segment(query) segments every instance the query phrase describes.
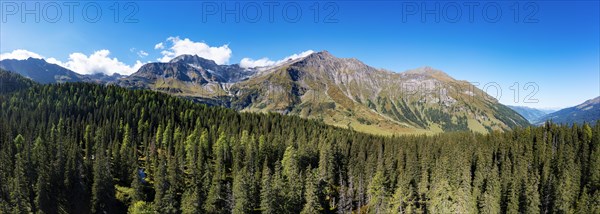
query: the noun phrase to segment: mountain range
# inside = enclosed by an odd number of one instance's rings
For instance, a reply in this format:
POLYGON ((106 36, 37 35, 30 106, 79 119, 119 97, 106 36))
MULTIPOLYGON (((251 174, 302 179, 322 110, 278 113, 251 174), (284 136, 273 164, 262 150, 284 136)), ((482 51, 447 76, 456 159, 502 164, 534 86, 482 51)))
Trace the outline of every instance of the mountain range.
POLYGON ((425 67, 409 70, 399 73, 372 67, 354 58, 337 58, 325 50, 304 57, 291 60, 269 67, 244 68, 237 64, 227 65, 219 65, 211 60, 192 55, 181 55, 167 62, 145 64, 136 72, 129 76, 96 74, 92 75, 81 75, 60 66, 48 63, 41 59, 7 60, 0 61, 0 68, 13 71, 40 83, 76 81, 92 82, 102 84, 114 84, 129 88, 154 90, 212 105, 222 106, 245 112, 275 112, 287 115, 297 115, 304 118, 320 120, 328 124, 374 134, 435 133, 466 130, 484 133, 494 130, 508 130, 515 127, 529 125, 527 119, 532 115, 507 107, 468 82, 454 79, 442 71, 429 67, 425 67))
POLYGON ((507 130, 513 127, 529 125, 524 118, 467 82, 456 80, 441 71, 426 67, 399 73, 373 68, 356 59, 337 58, 325 50, 302 58, 291 60, 275 66, 263 68, 243 68, 238 65, 218 65, 212 61, 189 55, 180 56, 167 63, 150 63, 143 66, 135 73, 116 82, 119 86, 156 90, 210 104, 223 106, 246 112, 276 112, 288 115, 296 115, 306 118, 321 120, 328 124, 378 134, 401 133, 435 133, 448 131, 471 130, 481 132, 488 132, 492 130, 507 130))

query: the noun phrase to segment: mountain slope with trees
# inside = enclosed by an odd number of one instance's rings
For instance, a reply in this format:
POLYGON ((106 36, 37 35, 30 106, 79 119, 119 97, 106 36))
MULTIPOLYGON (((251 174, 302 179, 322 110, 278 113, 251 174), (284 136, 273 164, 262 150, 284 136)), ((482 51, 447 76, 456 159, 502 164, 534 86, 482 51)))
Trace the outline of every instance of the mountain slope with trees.
MULTIPOLYGON (((7 213, 126 213, 348 213, 352 212, 371 213, 600 213, 600 125, 560 126, 549 123, 541 127, 517 128, 507 132, 495 132, 485 135, 469 132, 448 133, 432 136, 374 136, 326 125, 321 122, 276 114, 239 113, 233 110, 219 107, 208 107, 188 100, 146 90, 129 90, 114 86, 103 86, 85 83, 67 83, 50 85, 28 85, 0 94, 0 194, 0 213, 7 213)), ((8 82, 7 75, 0 71, 0 82, 8 82)))

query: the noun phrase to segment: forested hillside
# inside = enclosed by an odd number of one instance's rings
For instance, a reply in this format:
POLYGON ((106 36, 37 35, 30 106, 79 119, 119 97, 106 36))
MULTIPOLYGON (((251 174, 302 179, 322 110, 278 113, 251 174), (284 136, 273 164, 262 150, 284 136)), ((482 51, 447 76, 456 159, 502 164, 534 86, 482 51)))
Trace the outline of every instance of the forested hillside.
MULTIPOLYGON (((519 128, 509 132, 495 132, 485 135, 468 132, 449 133, 432 136, 381 137, 325 125, 320 122, 276 114, 239 113, 229 109, 196 104, 191 101, 155 92, 81 83, 66 83, 53 85, 26 84, 0 93, 0 213, 278 213, 600 213, 600 125, 562 126, 547 124, 541 127, 519 128)), ((4 84, 22 79, 0 80, 4 84)))

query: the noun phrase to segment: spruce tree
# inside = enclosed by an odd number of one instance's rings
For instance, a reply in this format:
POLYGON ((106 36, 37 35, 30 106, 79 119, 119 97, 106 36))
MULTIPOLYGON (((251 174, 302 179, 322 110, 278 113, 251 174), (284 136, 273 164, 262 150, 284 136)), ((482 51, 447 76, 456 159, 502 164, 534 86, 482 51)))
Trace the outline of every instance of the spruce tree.
POLYGON ((233 200, 234 204, 233 213, 238 213, 243 214, 252 212, 253 208, 250 199, 251 195, 250 194, 251 185, 249 182, 252 175, 250 175, 244 166, 235 176, 233 182, 233 200))
POLYGON ((384 174, 383 169, 379 169, 375 174, 371 182, 368 187, 369 201, 368 205, 370 213, 384 213, 388 208, 387 193, 386 186, 387 182, 386 177, 384 174))
POLYGON ((308 168, 306 171, 307 176, 304 197, 305 203, 301 212, 303 214, 309 214, 320 213, 322 209, 320 202, 319 194, 319 181, 318 176, 316 170, 308 168))
POLYGON ((260 207, 263 214, 277 214, 276 203, 277 203, 277 199, 273 190, 271 172, 267 164, 266 158, 263 166, 261 187, 260 196, 260 207))
MULTIPOLYGON (((31 191, 29 187, 30 186, 27 181, 27 165, 26 161, 21 153, 18 153, 16 156, 14 171, 14 175, 12 181, 10 194, 11 202, 13 209, 12 211, 15 213, 26 213, 33 212, 33 208, 30 203, 30 199, 31 191)), ((22 140, 18 143, 23 143, 22 136, 19 135, 15 140, 15 144, 20 140, 22 140)))
POLYGON ((94 177, 94 181, 92 187, 92 198, 91 209, 92 213, 109 213, 113 212, 115 200, 115 190, 113 185, 109 159, 106 154, 104 146, 99 146, 94 157, 93 172, 94 177))

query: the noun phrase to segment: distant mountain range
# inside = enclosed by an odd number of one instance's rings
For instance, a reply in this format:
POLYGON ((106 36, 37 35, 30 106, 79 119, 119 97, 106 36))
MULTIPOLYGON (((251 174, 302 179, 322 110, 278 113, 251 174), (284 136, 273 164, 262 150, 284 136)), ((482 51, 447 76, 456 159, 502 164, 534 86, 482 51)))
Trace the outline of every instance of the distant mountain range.
POLYGON ((19 60, 9 59, 0 61, 0 69, 15 72, 25 77, 40 83, 46 84, 49 83, 74 82, 91 82, 104 84, 106 83, 113 82, 120 78, 125 77, 116 73, 112 75, 98 74, 86 75, 82 75, 68 69, 55 64, 49 63, 42 59, 30 58, 24 60, 19 60))
POLYGON ((534 124, 537 120, 550 113, 555 112, 555 110, 551 110, 539 109, 522 106, 516 106, 506 105, 510 108, 517 112, 524 117, 531 123, 534 124))
POLYGON ((562 123, 569 124, 576 123, 580 124, 587 122, 594 124, 598 120, 600 120, 600 96, 595 98, 588 100, 583 103, 576 106, 563 109, 543 116, 532 123, 534 124, 541 125, 546 121, 551 120, 555 123, 562 123))
POLYGON ((548 115, 539 110, 520 107, 507 107, 466 81, 456 80, 443 72, 429 67, 424 67, 399 73, 374 68, 352 58, 337 58, 325 50, 300 58, 288 61, 269 67, 243 68, 237 64, 229 65, 218 65, 214 61, 191 55, 181 55, 165 63, 148 63, 130 76, 96 74, 92 75, 81 75, 60 66, 48 63, 41 59, 13 60, 0 60, 0 68, 16 72, 37 82, 45 83, 79 81, 103 84, 116 84, 124 87, 155 90, 209 104, 222 106, 246 112, 276 112, 288 115, 296 115, 306 118, 321 120, 328 124, 376 134, 411 133, 433 133, 468 130, 485 133, 494 130, 506 130, 519 126, 524 126, 542 121, 546 118, 559 122, 563 114, 572 115, 567 118, 576 118, 576 122, 593 118, 598 118, 597 101, 574 107, 567 114, 564 110, 548 115))

